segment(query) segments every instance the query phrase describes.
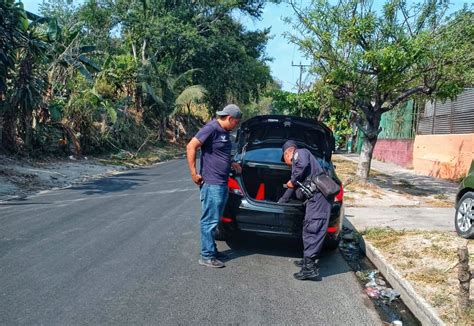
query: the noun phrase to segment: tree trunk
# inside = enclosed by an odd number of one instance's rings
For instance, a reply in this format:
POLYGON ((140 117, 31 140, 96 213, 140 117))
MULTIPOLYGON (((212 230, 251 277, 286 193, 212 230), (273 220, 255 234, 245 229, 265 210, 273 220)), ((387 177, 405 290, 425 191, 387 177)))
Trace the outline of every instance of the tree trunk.
POLYGON ((132 43, 132 50, 133 56, 136 61, 137 58, 137 54, 136 47, 135 43, 132 43))
POLYGON ((357 170, 357 175, 362 182, 367 182, 370 170, 371 162, 373 153, 378 137, 381 115, 380 110, 373 109, 366 113, 365 125, 360 127, 363 133, 363 145, 361 150, 359 162, 357 170))
POLYGON ((160 141, 165 141, 166 137, 167 118, 168 117, 163 117, 161 121, 160 135, 159 137, 160 141))
POLYGON ((142 62, 143 64, 146 60, 146 52, 147 40, 145 39, 144 38, 141 51, 142 58, 142 62))
POLYGON ((15 151, 16 147, 16 142, 15 138, 16 134, 16 118, 14 113, 11 108, 7 108, 4 112, 3 119, 2 143, 2 148, 6 151, 11 152, 15 151))
POLYGON ((470 282, 472 277, 471 273, 469 269, 469 255, 468 250, 466 245, 458 248, 458 256, 459 260, 458 269, 459 291, 458 299, 459 307, 460 312, 464 314, 467 313, 470 307, 470 282))
POLYGON ((369 139, 365 134, 363 140, 363 144, 360 155, 359 162, 357 170, 357 175, 362 181, 366 182, 368 178, 370 170, 372 157, 376 142, 377 142, 377 136, 373 137, 369 139))
POLYGON ((137 85, 136 87, 135 85, 134 96, 135 108, 137 112, 141 112, 142 110, 142 92, 141 87, 137 85))
POLYGON ((23 110, 22 124, 22 128, 24 133, 24 138, 25 148, 29 151, 33 150, 32 149, 33 131, 33 116, 31 111, 27 110, 23 110))
POLYGON ((190 134, 189 133, 190 124, 191 108, 191 107, 189 103, 186 104, 188 109, 187 116, 187 126, 186 135, 190 134))

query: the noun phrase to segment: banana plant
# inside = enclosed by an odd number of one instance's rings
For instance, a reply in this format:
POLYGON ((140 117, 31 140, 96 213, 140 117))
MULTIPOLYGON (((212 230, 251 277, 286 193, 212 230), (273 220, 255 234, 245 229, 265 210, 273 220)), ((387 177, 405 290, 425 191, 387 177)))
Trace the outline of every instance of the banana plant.
POLYGON ((184 89, 181 93, 176 100, 176 109, 178 110, 182 108, 187 108, 187 121, 186 125, 189 130, 190 123, 191 111, 191 106, 194 104, 202 103, 204 100, 207 93, 205 88, 201 85, 193 85, 184 89))
MULTIPOLYGON (((6 79, 9 84, 0 83, 3 90, 0 93, 6 94, 7 98, 3 102, 6 107, 5 113, 7 134, 7 148, 14 149, 16 145, 14 138, 17 128, 26 148, 31 150, 33 131, 33 112, 43 103, 47 82, 45 71, 45 57, 49 44, 44 32, 45 28, 45 20, 24 10, 21 3, 12 4, 10 0, 10 6, 6 12, 8 17, 17 19, 13 33, 10 38, 14 43, 6 46, 8 53, 2 56, 2 62, 6 62, 9 66, 6 70, 6 79)), ((7 8, 3 6, 6 2, 2 2, 2 9, 7 8)))
POLYGON ((8 94, 12 87, 11 82, 17 63, 16 55, 19 49, 27 40, 28 21, 22 3, 19 3, 14 0, 0 0, 0 93, 0 113, 3 117, 2 146, 5 150, 11 151, 15 149, 16 119, 16 113, 11 104, 7 100, 8 94))
POLYGON ((168 72, 166 73, 160 72, 157 63, 150 60, 143 65, 142 73, 140 75, 142 78, 141 89, 146 98, 150 110, 154 111, 160 120, 160 128, 159 139, 164 141, 167 123, 169 118, 178 112, 180 108, 187 104, 191 105, 192 102, 197 102, 201 100, 205 97, 206 92, 203 86, 199 85, 192 85, 192 78, 195 73, 201 71, 198 69, 191 69, 177 76, 174 76, 168 72))
POLYGON ((49 25, 48 34, 54 41, 53 46, 49 55, 53 59, 48 68, 48 74, 50 82, 53 88, 51 93, 58 89, 64 91, 67 81, 72 79, 77 70, 78 72, 89 81, 92 82, 94 74, 100 71, 100 66, 92 60, 90 56, 96 53, 96 47, 93 45, 83 45, 81 32, 83 27, 83 22, 77 23, 61 28, 55 19, 51 19, 49 25))

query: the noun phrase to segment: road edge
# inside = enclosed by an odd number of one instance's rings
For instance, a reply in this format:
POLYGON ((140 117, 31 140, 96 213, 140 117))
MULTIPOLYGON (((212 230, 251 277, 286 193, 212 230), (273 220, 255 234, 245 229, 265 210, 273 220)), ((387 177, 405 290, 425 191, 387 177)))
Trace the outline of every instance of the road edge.
MULTIPOLYGON (((29 192, 24 195, 8 195, 0 196, 0 204, 7 204, 10 202, 17 200, 23 200, 27 198, 31 198, 40 195, 49 193, 55 191, 67 189, 80 185, 84 184, 91 181, 96 180, 107 178, 117 175, 128 173, 133 170, 140 169, 151 168, 156 165, 158 165, 179 159, 186 155, 186 152, 182 152, 171 158, 160 161, 157 161, 147 165, 138 165, 128 166, 124 165, 125 168, 122 170, 114 170, 107 172, 93 174, 85 176, 81 179, 73 180, 70 183, 58 186, 44 188, 29 192)), ((108 164, 100 163, 104 165, 109 165, 113 166, 115 164, 108 164)))
POLYGON ((400 275, 375 247, 361 238, 359 245, 361 249, 369 260, 374 264, 391 285, 395 289, 400 292, 401 298, 405 304, 422 324, 423 325, 446 325, 439 317, 437 313, 433 307, 413 289, 412 285, 400 275))

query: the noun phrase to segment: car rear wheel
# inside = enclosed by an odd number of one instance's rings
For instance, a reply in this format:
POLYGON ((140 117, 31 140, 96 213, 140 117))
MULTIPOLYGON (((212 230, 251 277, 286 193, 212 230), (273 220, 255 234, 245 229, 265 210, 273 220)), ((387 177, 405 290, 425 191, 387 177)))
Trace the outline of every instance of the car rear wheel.
POLYGON ((455 220, 455 227, 458 235, 464 238, 470 239, 474 238, 474 192, 469 192, 464 194, 459 201, 456 211, 455 220))

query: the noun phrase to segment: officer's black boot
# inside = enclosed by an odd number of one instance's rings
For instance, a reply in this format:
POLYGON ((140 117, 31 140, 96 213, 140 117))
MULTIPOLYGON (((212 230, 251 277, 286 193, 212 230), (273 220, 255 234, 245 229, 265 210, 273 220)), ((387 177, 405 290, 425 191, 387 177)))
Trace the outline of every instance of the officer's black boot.
POLYGON ((301 259, 293 261, 294 265, 300 268, 304 266, 303 265, 304 259, 301 259))
MULTIPOLYGON (((303 266, 304 259, 301 259, 293 261, 294 265, 300 268, 304 267, 303 266)), ((318 262, 318 259, 315 259, 315 264, 319 263, 318 262)))
POLYGON ((300 271, 300 272, 294 274, 294 278, 298 280, 313 280, 318 281, 321 279, 319 275, 319 270, 318 272, 317 266, 314 260, 310 258, 306 257, 304 257, 303 261, 303 265, 300 271))

